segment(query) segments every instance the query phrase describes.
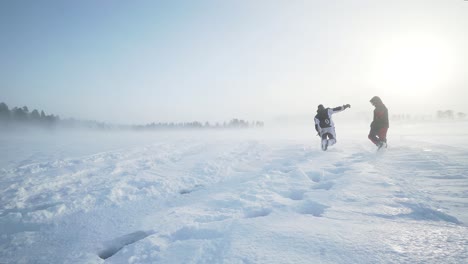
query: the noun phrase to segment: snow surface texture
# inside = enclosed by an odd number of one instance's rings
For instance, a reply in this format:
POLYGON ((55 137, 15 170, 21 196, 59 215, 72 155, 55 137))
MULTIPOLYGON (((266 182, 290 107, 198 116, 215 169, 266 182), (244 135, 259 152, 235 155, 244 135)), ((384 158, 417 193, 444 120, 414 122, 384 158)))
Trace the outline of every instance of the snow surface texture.
POLYGON ((419 128, 397 127, 389 129, 389 148, 378 152, 367 139, 367 131, 354 131, 337 128, 339 142, 324 153, 320 148, 320 140, 309 127, 303 134, 285 134, 278 130, 275 136, 265 136, 260 132, 247 135, 243 132, 203 132, 111 134, 48 134, 35 139, 28 135, 7 135, 0 139, 1 162, 0 177, 0 263, 468 263, 468 126, 462 123, 454 136, 430 134, 440 125, 419 128))

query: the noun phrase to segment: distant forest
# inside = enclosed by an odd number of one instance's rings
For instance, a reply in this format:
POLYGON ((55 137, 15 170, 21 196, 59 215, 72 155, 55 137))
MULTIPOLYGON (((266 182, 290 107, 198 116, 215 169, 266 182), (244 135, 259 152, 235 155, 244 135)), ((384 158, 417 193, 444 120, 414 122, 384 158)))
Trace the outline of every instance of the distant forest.
MULTIPOLYGON (((456 112, 452 110, 438 110, 435 115, 435 120, 465 120, 467 116, 468 115, 462 112, 456 112)), ((391 116, 391 120, 396 121, 427 121, 434 120, 434 116, 428 115, 421 115, 399 114, 394 114, 391 116)))
POLYGON ((27 106, 10 108, 3 101, 0 105, 0 128, 13 128, 19 126, 31 126, 49 128, 59 127, 64 128, 81 128, 105 130, 117 129, 124 130, 142 130, 146 131, 151 130, 187 129, 201 129, 246 128, 263 127, 265 122, 259 121, 251 121, 251 122, 235 118, 228 122, 218 123, 201 122, 197 121, 192 122, 170 123, 155 122, 144 125, 119 125, 111 124, 95 121, 85 121, 72 118, 66 119, 62 119, 57 115, 48 115, 43 111, 36 110, 30 111, 27 106))
POLYGON ((39 111, 35 109, 30 112, 28 106, 19 107, 15 107, 10 110, 6 104, 3 101, 0 105, 0 124, 7 126, 12 125, 25 124, 50 127, 54 125, 60 120, 59 116, 51 115, 46 115, 44 111, 39 111))

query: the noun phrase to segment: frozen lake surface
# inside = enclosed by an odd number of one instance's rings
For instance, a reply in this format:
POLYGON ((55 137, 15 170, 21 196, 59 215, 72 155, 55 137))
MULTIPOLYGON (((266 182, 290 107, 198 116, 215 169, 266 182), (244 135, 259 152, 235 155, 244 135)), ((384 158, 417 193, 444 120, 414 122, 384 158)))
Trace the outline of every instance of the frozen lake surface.
POLYGON ((209 131, 137 133, 54 132, 3 134, 0 141, 0 263, 466 263, 468 259, 468 129, 467 123, 395 125, 389 129, 389 148, 378 152, 367 138, 367 127, 357 128, 337 122, 338 143, 326 152, 322 152, 312 127, 289 130, 284 129, 252 131, 209 131))

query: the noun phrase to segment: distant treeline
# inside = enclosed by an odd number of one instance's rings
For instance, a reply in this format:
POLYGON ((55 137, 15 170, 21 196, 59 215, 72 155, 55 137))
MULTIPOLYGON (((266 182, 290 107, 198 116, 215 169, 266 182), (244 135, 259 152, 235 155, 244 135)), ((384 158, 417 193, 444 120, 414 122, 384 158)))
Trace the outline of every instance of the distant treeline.
POLYGON ((39 111, 35 109, 30 112, 27 106, 19 107, 15 107, 10 110, 6 103, 1 102, 0 105, 0 124, 8 126, 8 125, 23 124, 42 126, 46 126, 49 127, 54 125, 61 120, 60 119, 59 116, 51 115, 46 115, 44 111, 39 111))
POLYGON ((58 115, 46 115, 44 111, 39 111, 35 109, 30 112, 27 106, 21 107, 15 107, 10 110, 6 103, 1 102, 0 105, 0 128, 13 128, 20 125, 23 126, 35 126, 51 128, 52 127, 68 128, 72 129, 77 128, 81 128, 103 130, 158 130, 181 129, 210 129, 233 128, 244 128, 263 127, 264 123, 261 121, 253 121, 251 122, 240 119, 233 119, 229 122, 217 123, 212 124, 208 122, 201 123, 197 121, 193 122, 175 123, 174 122, 168 123, 152 123, 144 125, 117 125, 94 121, 85 121, 72 118, 62 120, 58 115))
MULTIPOLYGON (((466 114, 462 112, 458 112, 451 110, 438 110, 435 116, 435 120, 462 120, 466 119, 467 115, 466 114)), ((400 114, 394 114, 391 116, 391 120, 396 121, 412 121, 416 120, 421 121, 427 121, 434 120, 434 116, 430 115, 420 115, 400 114)))
POLYGON ((263 127, 264 123, 261 121, 253 121, 251 122, 239 119, 233 119, 229 122, 217 123, 212 124, 208 122, 201 123, 197 121, 193 122, 183 123, 153 123, 145 125, 141 125, 133 126, 134 129, 141 130, 169 129, 176 128, 205 128, 209 129, 224 128, 242 128, 263 127))
POLYGON ((438 112, 437 110, 437 115, 436 115, 438 119, 454 119, 456 118, 461 119, 465 119, 467 115, 465 113, 461 112, 455 113, 455 111, 451 110, 439 110, 438 112))

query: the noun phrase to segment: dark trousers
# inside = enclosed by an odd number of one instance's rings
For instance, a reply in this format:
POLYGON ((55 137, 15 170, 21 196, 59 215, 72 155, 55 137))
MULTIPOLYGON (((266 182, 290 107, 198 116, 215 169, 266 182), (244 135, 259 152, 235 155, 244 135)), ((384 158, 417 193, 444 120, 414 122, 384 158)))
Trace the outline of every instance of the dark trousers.
POLYGON ((387 142, 386 134, 387 134, 388 127, 384 127, 384 128, 375 129, 371 129, 369 134, 368 137, 374 144, 376 144, 381 141, 383 142, 387 142))

